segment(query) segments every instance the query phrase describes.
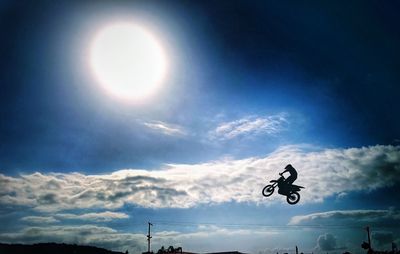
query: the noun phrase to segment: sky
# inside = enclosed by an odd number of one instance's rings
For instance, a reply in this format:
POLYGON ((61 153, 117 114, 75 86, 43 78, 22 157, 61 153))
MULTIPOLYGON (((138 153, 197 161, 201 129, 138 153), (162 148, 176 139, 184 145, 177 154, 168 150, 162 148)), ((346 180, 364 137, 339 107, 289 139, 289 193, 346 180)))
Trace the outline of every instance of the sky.
POLYGON ((303 253, 364 253, 360 246, 366 239, 365 226, 371 226, 373 249, 390 250, 392 241, 400 245, 400 214, 397 194, 400 189, 400 131, 399 108, 400 56, 399 3, 394 1, 306 1, 1 1, 0 6, 0 198, 0 242, 13 243, 59 242, 92 245, 135 254, 147 250, 147 223, 152 221, 152 248, 155 252, 162 246, 182 246, 184 251, 203 252, 236 250, 248 253, 294 253, 296 244, 303 253), (141 102, 125 100, 112 96, 100 86, 89 65, 90 46, 97 31, 107 25, 122 21, 136 22, 152 33, 164 48, 168 68, 160 89, 141 102), (284 196, 275 193, 267 198, 261 195, 262 188, 278 176, 290 162, 299 171, 296 184, 306 187, 300 191, 301 199, 297 205, 289 205, 284 196))

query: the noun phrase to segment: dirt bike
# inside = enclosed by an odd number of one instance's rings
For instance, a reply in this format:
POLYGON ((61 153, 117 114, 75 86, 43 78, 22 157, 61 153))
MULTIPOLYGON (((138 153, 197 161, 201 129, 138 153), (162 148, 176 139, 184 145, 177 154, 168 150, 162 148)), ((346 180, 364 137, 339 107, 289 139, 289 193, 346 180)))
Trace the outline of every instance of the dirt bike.
POLYGON ((265 186, 262 191, 263 196, 267 197, 273 194, 276 186, 277 188, 278 186, 278 193, 282 195, 286 196, 286 199, 289 204, 293 205, 299 202, 300 198, 300 194, 298 192, 304 187, 296 185, 289 185, 285 183, 285 179, 281 173, 279 178, 276 180, 272 180, 269 182, 273 184, 265 186))

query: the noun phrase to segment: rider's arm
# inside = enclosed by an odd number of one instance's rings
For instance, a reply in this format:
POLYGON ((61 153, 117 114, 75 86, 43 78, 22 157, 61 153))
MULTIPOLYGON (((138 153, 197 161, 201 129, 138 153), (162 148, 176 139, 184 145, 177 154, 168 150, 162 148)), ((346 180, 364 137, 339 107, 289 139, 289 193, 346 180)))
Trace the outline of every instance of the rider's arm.
POLYGON ((280 173, 281 174, 285 174, 283 173, 288 172, 287 168, 286 170, 280 173))

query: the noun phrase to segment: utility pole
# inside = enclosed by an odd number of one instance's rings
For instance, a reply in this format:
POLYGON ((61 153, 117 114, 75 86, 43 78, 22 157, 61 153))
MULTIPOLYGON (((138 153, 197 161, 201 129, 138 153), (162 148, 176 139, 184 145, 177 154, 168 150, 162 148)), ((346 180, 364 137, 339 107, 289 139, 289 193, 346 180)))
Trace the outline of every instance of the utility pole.
POLYGON ((370 231, 370 227, 368 225, 365 229, 367 232, 368 239, 368 243, 364 242, 363 242, 361 246, 362 248, 367 250, 367 254, 373 254, 374 252, 371 245, 370 231))
POLYGON ((152 238, 151 234, 150 227, 154 225, 153 224, 149 222, 148 223, 148 233, 147 237, 148 245, 148 253, 150 253, 150 249, 151 239, 152 238))
POLYGON ((368 240, 369 248, 372 249, 370 235, 370 229, 368 225, 366 228, 366 229, 368 237, 368 240))

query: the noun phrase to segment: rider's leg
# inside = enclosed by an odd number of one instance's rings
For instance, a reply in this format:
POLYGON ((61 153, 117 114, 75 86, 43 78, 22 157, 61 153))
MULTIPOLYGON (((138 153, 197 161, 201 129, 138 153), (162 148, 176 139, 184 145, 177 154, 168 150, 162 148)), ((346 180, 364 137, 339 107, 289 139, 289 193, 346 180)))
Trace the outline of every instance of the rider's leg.
POLYGON ((293 183, 296 179, 295 177, 289 176, 285 181, 287 185, 292 185, 293 183))

